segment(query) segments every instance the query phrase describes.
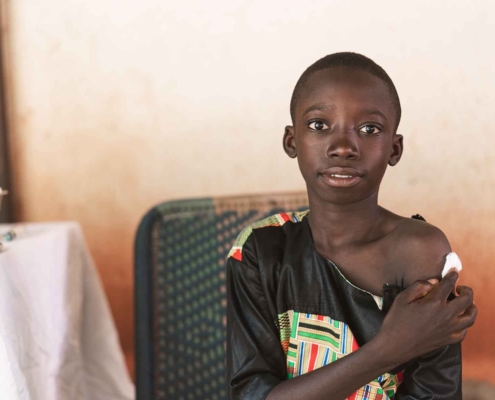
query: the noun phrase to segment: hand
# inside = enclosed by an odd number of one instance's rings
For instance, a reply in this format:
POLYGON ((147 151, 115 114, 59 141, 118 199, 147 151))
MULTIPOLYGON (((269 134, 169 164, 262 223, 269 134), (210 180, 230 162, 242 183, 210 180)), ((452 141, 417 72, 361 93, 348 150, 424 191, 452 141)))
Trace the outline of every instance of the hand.
POLYGON ((460 342, 465 338, 468 328, 474 324, 477 314, 477 308, 473 302, 473 290, 466 286, 459 286, 457 290, 458 296, 447 302, 448 295, 453 292, 458 278, 458 272, 452 269, 438 284, 436 280, 426 281, 417 281, 397 296, 385 318, 381 328, 374 340, 381 341, 385 350, 383 356, 388 357, 391 365, 398 365, 444 346, 460 342))

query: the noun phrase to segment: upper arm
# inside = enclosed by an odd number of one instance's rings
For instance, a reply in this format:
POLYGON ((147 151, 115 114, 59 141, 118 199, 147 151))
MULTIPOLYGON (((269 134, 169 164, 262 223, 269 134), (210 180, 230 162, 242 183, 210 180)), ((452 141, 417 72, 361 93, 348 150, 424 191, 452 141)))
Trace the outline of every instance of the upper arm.
POLYGON ((401 258, 403 261, 403 286, 408 287, 417 280, 425 280, 434 278, 439 279, 446 260, 446 256, 451 252, 451 247, 447 238, 441 230, 432 225, 422 221, 411 220, 411 222, 404 227, 400 245, 401 251, 401 258))
MULTIPOLYGON (((461 347, 460 343, 441 348, 418 358, 405 370, 404 380, 399 389, 395 398, 399 400, 414 400, 418 399, 433 400, 462 400, 462 372, 461 347)), ((417 280, 425 280, 433 278, 441 279, 441 273, 445 264, 446 256, 452 251, 448 239, 442 231, 434 226, 420 221, 415 221, 407 237, 407 242, 403 243, 403 254, 405 261, 404 281, 403 286, 408 287, 417 280)))
POLYGON ((242 261, 231 257, 227 260, 227 379, 229 399, 264 399, 272 389, 286 377, 285 354, 280 343, 278 332, 272 312, 273 307, 266 295, 255 255, 249 248, 248 242, 242 252, 242 261))

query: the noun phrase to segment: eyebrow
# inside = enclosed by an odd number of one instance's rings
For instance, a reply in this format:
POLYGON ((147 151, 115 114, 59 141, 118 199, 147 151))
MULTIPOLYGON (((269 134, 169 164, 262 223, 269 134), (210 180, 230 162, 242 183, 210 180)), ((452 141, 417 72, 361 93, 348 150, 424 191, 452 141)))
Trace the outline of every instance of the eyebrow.
POLYGON ((381 117, 385 120, 387 120, 386 114, 377 109, 366 109, 361 111, 364 111, 362 112, 368 115, 377 115, 381 117))
POLYGON ((317 103, 311 106, 307 109, 305 111, 303 114, 303 116, 304 116, 312 111, 325 111, 331 108, 332 107, 324 103, 317 103))
MULTIPOLYGON (((324 103, 316 103, 308 108, 303 114, 303 116, 304 116, 313 111, 324 111, 328 110, 333 107, 332 106, 324 103)), ((366 109, 362 110, 363 113, 369 115, 376 115, 381 117, 385 120, 387 120, 386 114, 377 109, 366 109)))

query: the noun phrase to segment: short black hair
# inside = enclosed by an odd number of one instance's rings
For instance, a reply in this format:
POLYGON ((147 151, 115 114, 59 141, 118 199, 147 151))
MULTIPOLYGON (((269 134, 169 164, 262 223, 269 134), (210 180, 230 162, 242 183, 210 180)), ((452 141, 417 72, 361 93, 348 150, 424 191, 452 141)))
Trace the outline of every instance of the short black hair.
POLYGON ((367 57, 357 53, 349 52, 340 52, 325 56, 314 63, 305 70, 297 82, 292 95, 290 105, 290 112, 293 124, 295 123, 295 111, 297 103, 301 95, 302 90, 311 76, 318 71, 338 67, 344 67, 362 70, 367 72, 381 79, 386 84, 389 89, 396 112, 397 119, 395 129, 396 130, 399 124, 401 117, 401 107, 399 97, 397 91, 393 82, 383 68, 367 57))

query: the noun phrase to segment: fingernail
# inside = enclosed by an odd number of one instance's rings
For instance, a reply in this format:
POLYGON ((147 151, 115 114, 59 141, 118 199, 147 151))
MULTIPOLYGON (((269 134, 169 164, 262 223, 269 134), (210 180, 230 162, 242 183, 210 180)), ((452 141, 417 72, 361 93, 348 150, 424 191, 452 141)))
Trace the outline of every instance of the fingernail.
POLYGON ((457 278, 456 283, 459 279, 459 273, 457 269, 455 268, 451 268, 448 273, 449 274, 453 274, 453 273, 457 274, 457 278))
POLYGON ((432 284, 434 285, 438 283, 440 281, 437 279, 428 279, 427 281, 432 284))

